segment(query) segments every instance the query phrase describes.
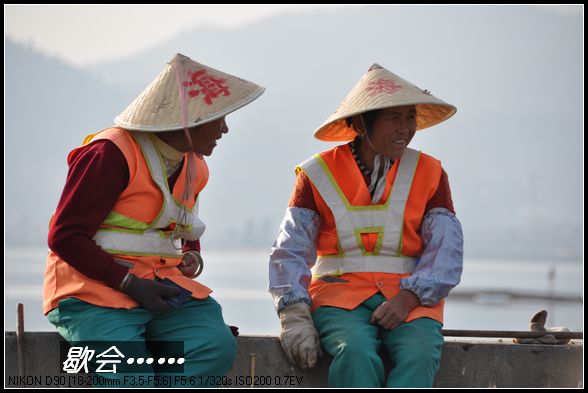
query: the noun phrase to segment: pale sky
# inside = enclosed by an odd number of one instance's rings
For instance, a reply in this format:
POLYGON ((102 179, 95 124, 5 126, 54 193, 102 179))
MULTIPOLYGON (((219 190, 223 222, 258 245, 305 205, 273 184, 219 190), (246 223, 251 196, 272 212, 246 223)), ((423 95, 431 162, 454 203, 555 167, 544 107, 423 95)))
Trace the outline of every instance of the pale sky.
POLYGON ((72 65, 81 67, 134 54, 168 39, 185 29, 201 26, 214 26, 226 28, 236 28, 263 18, 287 12, 300 12, 323 8, 331 8, 342 7, 335 5, 285 5, 280 5, 4 5, 4 23, 6 36, 20 43, 29 43, 37 50, 50 55, 58 57, 72 65))
MULTIPOLYGON (((82 67, 135 54, 170 38, 185 29, 201 26, 214 26, 226 28, 236 28, 260 19, 287 12, 298 12, 309 11, 319 8, 329 8, 344 7, 340 5, 279 5, 4 5, 4 16, 5 36, 21 43, 31 44, 33 48, 49 55, 58 57, 71 65, 82 67)), ((539 6, 551 11, 566 14, 583 12, 583 5, 562 6, 547 5, 539 6)))

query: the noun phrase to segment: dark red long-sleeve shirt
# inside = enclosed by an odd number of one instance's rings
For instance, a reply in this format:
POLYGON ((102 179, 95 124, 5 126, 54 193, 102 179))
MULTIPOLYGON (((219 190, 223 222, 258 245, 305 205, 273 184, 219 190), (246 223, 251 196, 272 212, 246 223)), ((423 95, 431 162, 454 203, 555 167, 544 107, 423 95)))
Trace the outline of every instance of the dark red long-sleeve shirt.
MULTIPOLYGON (((70 165, 66 183, 49 229, 48 246, 62 259, 88 277, 105 282, 112 287, 118 288, 129 269, 114 262, 111 255, 102 250, 92 239, 102 223, 113 208, 123 190, 127 187, 129 179, 129 169, 123 154, 114 143, 108 140, 99 140, 92 143, 73 159, 70 165)), ((174 185, 180 171, 179 169, 167 179, 171 189, 174 185)), ((199 241, 188 243, 186 248, 200 250, 199 241)))

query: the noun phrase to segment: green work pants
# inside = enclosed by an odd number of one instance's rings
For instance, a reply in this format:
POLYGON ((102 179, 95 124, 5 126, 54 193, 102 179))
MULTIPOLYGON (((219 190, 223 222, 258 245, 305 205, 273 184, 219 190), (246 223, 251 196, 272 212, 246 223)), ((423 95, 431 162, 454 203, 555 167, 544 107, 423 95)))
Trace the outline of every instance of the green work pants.
POLYGON ((319 307, 312 315, 320 337, 322 346, 333 358, 329 371, 328 387, 432 387, 436 373, 439 367, 443 343, 444 341, 441 332, 442 324, 430 318, 420 318, 401 325, 391 330, 385 329, 370 323, 370 318, 375 309, 386 300, 382 294, 375 294, 355 309, 349 310, 327 306, 319 307), (392 362, 392 370, 386 378, 383 362, 377 351, 383 345, 392 362))
MULTIPOLYGON (((166 311, 150 312, 143 308, 123 309, 99 307, 74 298, 62 299, 56 308, 48 314, 49 321, 56 326, 62 337, 69 342, 101 342, 94 345, 94 357, 89 362, 93 369, 97 368, 99 352, 105 351, 114 345, 124 356, 116 366, 116 372, 94 372, 94 380, 100 381, 96 385, 115 387, 204 387, 217 386, 222 383, 222 377, 229 371, 236 356, 236 343, 230 329, 224 322, 220 305, 213 298, 209 297, 203 300, 190 299, 178 308, 172 308, 166 311), (177 365, 159 361, 168 359, 166 355, 166 342, 183 343, 183 373, 177 373, 177 365), (125 354, 123 349, 116 346, 125 347, 132 342, 133 353, 125 354), (136 360, 129 364, 129 358, 137 359, 142 358, 141 364, 136 360), (154 347, 159 353, 150 353, 154 347), (154 341, 158 346, 149 346, 154 341), (152 359, 147 365, 148 357, 152 359), (137 352, 137 343, 140 348, 137 352)), ((105 355, 117 355, 113 350, 103 355, 108 359, 105 355)))

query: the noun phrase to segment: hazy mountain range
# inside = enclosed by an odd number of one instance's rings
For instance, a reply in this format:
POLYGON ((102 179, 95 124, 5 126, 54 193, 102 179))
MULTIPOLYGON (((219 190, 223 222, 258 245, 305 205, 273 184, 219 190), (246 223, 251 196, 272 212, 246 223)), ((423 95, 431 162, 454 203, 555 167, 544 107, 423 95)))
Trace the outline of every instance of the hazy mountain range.
POLYGON ((532 7, 371 7, 293 14, 271 18, 233 31, 196 27, 139 55, 81 70, 5 39, 5 237, 6 246, 44 246, 48 221, 57 203, 66 175, 66 156, 86 135, 111 125, 113 120, 158 73, 177 51, 206 64, 264 85, 268 90, 259 100, 226 118, 231 129, 208 162, 211 176, 201 200, 201 216, 208 226, 202 241, 205 248, 271 247, 294 183, 293 167, 312 154, 334 146, 313 140, 312 135, 374 61, 458 107, 456 116, 443 124, 418 134, 411 145, 440 159, 448 173, 455 205, 464 228, 467 256, 533 258, 581 258, 583 251, 583 18, 557 15, 532 7))

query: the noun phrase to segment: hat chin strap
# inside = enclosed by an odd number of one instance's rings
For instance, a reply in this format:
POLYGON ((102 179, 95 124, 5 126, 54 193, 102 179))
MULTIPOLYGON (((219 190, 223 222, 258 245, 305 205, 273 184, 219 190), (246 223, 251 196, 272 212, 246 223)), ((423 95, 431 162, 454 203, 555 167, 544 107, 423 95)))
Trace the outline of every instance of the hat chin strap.
POLYGON ((388 160, 392 160, 389 156, 382 154, 378 153, 377 149, 372 144, 368 134, 367 131, 365 133, 361 135, 362 139, 365 139, 370 147, 375 153, 376 151, 376 156, 380 155, 387 158, 388 160))
POLYGON ((372 144, 367 131, 361 136, 368 142, 368 145, 376 152, 376 156, 379 155, 380 155, 377 151, 377 150, 372 144))
POLYGON ((368 144, 376 154, 376 158, 379 154, 376 149, 373 145, 369 137, 368 130, 364 122, 363 118, 363 114, 360 114, 359 117, 363 131, 363 133, 361 135, 362 139, 365 139, 368 143, 368 144))
POLYGON ((188 142, 188 146, 190 151, 194 151, 193 141, 192 140, 191 135, 188 128, 186 127, 184 128, 184 132, 187 142, 188 142))
MULTIPOLYGON (((183 249, 186 241, 185 237, 182 232, 184 227, 188 225, 188 211, 187 204, 191 197, 190 192, 192 188, 192 184, 196 177, 196 164, 194 161, 194 150, 193 143, 188 126, 186 95, 186 87, 182 82, 182 76, 185 75, 185 70, 182 66, 181 62, 173 60, 171 64, 175 72, 175 77, 179 95, 180 111, 184 133, 189 146, 189 150, 186 156, 186 168, 184 190, 181 200, 177 221, 172 234, 172 240, 179 238, 181 239, 180 245, 178 249, 183 249)), ((174 247, 177 247, 174 241, 174 247)))

